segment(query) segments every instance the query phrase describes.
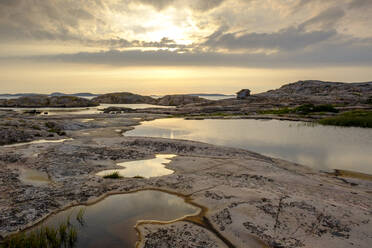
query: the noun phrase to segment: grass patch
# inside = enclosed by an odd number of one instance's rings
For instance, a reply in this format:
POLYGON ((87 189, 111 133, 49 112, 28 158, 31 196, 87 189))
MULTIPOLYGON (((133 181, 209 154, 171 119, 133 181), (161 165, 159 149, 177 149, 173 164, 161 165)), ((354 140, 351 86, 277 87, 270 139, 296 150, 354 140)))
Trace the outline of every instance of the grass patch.
MULTIPOLYGON (((65 248, 75 247, 77 240, 77 228, 71 224, 69 218, 65 222, 56 227, 51 227, 45 226, 29 232, 23 232, 7 237, 0 245, 1 248, 60 248, 64 247, 65 248)), ((83 221, 84 209, 81 209, 76 217, 81 226, 83 226, 83 221)))
POLYGON ((352 111, 343 113, 337 116, 323 119, 319 121, 320 124, 327 125, 343 126, 348 127, 357 127, 372 128, 372 111, 366 111, 358 110, 356 111, 352 111))
POLYGON ((85 208, 81 208, 78 213, 76 217, 76 219, 82 227, 83 225, 84 227, 84 221, 83 217, 85 213, 85 208))
POLYGON ((293 113, 293 109, 287 108, 280 108, 282 109, 277 109, 265 110, 258 112, 261 114, 272 114, 276 115, 287 114, 293 113))
POLYGON ((107 178, 112 179, 118 179, 123 177, 121 176, 120 175, 118 171, 117 171, 115 172, 114 172, 110 174, 103 176, 103 178, 109 179, 107 178))
POLYGON ((288 114, 292 114, 307 115, 313 113, 323 114, 326 113, 336 113, 339 111, 333 107, 334 106, 329 104, 321 105, 308 104, 304 104, 294 108, 284 108, 278 109, 266 110, 259 112, 262 114, 273 114, 277 115, 288 114))

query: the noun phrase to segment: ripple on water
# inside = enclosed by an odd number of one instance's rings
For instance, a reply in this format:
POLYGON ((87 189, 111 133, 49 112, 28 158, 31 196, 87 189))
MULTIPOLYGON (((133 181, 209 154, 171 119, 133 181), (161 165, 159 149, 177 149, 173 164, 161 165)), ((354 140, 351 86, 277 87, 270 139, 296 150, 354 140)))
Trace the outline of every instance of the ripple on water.
POLYGON ((109 175, 115 172, 118 172, 120 176, 125 177, 134 177, 138 176, 146 178, 162 176, 171 174, 175 171, 165 168, 165 165, 171 161, 170 159, 175 157, 177 155, 171 154, 157 154, 155 158, 151 159, 133 161, 120 163, 116 164, 125 168, 123 169, 105 170, 96 174, 99 176, 104 176, 109 175))

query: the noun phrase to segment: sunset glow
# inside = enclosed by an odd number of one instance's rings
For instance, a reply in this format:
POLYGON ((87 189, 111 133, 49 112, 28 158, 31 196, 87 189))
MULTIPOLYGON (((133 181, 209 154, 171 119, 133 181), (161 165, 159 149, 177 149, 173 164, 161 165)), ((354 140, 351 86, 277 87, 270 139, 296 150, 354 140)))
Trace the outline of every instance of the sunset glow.
POLYGON ((206 91, 233 93, 243 87, 250 87, 257 92, 301 79, 315 79, 337 81, 368 81, 372 76, 372 32, 370 28, 369 14, 372 9, 371 1, 356 0, 328 1, 277 0, 253 1, 213 0, 198 1, 166 0, 157 1, 145 0, 117 0, 101 1, 81 0, 68 3, 59 0, 37 1, 20 0, 12 1, 0 1, 0 64, 2 93, 18 91, 32 91, 36 89, 45 93, 54 88, 63 91, 85 90, 93 89, 99 92, 132 90, 144 94, 148 88, 139 88, 138 83, 153 86, 157 93, 174 93, 206 91))

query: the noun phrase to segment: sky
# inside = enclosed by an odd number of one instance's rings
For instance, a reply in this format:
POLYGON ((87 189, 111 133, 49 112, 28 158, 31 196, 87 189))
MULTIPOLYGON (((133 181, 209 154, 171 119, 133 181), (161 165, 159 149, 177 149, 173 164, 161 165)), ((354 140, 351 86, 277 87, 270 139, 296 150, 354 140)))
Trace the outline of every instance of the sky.
POLYGON ((284 84, 307 79, 346 82, 372 81, 372 1, 367 0, 156 0, 0 0, 0 93, 32 92, 45 93, 60 91, 68 93, 85 92, 101 93, 123 91, 146 94, 201 93, 234 93, 243 88, 249 88, 256 93, 279 87, 284 84))

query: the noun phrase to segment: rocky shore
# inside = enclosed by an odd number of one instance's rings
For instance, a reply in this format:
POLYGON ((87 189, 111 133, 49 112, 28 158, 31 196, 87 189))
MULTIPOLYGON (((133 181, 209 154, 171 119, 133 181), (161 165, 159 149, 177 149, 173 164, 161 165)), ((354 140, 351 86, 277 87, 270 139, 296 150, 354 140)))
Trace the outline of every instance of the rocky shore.
POLYGON ((149 96, 144 96, 127 92, 122 92, 118 93, 111 93, 102 95, 92 99, 92 102, 96 103, 117 104, 149 104, 165 106, 180 106, 188 104, 200 103, 211 102, 208 100, 197 96, 187 95, 167 95, 157 99, 153 98, 149 96))
POLYGON ((66 108, 79 107, 86 107, 97 106, 99 105, 87 99, 82 98, 74 96, 53 96, 51 97, 43 95, 33 95, 31 96, 24 96, 19 98, 11 99, 0 99, 0 107, 25 108, 32 108, 55 107, 62 107, 66 108))
POLYGON ((244 150, 216 146, 197 142, 156 138, 124 137, 121 133, 131 129, 142 121, 165 116, 146 113, 128 113, 117 115, 91 115, 89 123, 78 116, 23 116, 11 113, 12 123, 11 128, 16 130, 29 127, 33 123, 42 127, 39 133, 49 133, 45 123, 53 123, 65 133, 64 138, 72 138, 62 143, 46 143, 0 148, 0 232, 2 237, 30 226, 51 214, 72 205, 94 201, 110 193, 126 193, 144 189, 156 189, 169 191, 185 196, 192 201, 205 207, 204 219, 210 226, 188 220, 162 225, 145 224, 137 226, 141 232, 141 247, 262 247, 262 242, 271 247, 368 247, 372 240, 372 182, 355 178, 343 178, 315 171, 302 166, 285 161, 264 156, 244 150), (148 179, 138 178, 104 179, 94 174, 100 171, 117 168, 116 162, 149 158, 161 153, 178 155, 166 167, 176 172, 170 175, 148 179), (40 186, 25 184, 20 178, 20 170, 25 168, 47 173, 52 183, 40 186), (26 121, 25 127, 21 127, 23 117, 26 121))

